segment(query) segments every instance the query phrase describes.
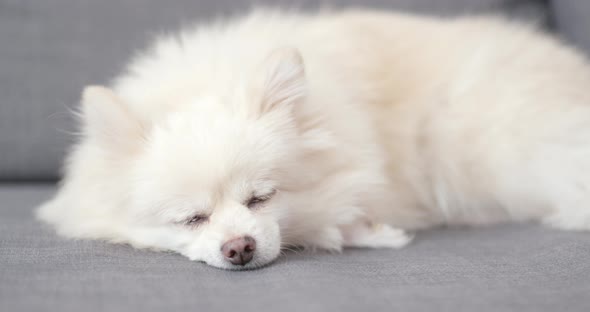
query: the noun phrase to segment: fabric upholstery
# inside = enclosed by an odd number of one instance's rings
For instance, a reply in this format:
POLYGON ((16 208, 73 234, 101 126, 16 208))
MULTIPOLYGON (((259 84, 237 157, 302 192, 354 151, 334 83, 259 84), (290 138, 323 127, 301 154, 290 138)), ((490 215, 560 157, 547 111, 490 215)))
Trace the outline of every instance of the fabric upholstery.
POLYGON ((321 6, 334 7, 346 7, 355 6, 394 9, 433 14, 452 14, 501 11, 520 16, 542 16, 543 1, 530 0, 353 0, 310 0, 292 1, 252 0, 244 1, 222 0, 75 0, 0 0, 0 100, 0 180, 46 180, 55 178, 67 147, 75 137, 69 133, 76 131, 69 110, 76 108, 82 86, 89 84, 106 84, 121 68, 132 54, 145 45, 150 37, 157 33, 173 31, 182 25, 209 20, 216 16, 242 12, 255 3, 308 8, 321 6))
POLYGON ((551 5, 555 24, 561 36, 577 47, 582 48, 590 56, 590 1, 580 0, 552 0, 551 5))
POLYGON ((507 225, 478 229, 442 229, 419 233, 413 243, 401 250, 347 250, 340 254, 289 252, 268 267, 253 271, 235 272, 216 269, 171 253, 159 253, 99 242, 64 240, 32 218, 32 209, 54 191, 54 186, 32 185, 5 185, 0 188, 0 311, 90 311, 286 311, 443 311, 458 312, 517 311, 521 312, 564 311, 590 311, 590 235, 586 233, 564 232, 533 225, 507 225))

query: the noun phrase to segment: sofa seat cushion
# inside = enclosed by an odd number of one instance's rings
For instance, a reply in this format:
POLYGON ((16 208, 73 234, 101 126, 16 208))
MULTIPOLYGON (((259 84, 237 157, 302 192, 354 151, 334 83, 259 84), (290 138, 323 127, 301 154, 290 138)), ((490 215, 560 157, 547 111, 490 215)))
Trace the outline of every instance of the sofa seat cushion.
POLYGON ((590 311, 590 233, 563 232, 534 225, 504 225, 477 229, 459 228, 433 230, 419 233, 413 243, 401 250, 346 250, 341 254, 297 252, 287 252, 270 266, 254 271, 225 271, 194 262, 176 254, 137 250, 125 245, 113 245, 102 242, 69 240, 56 236, 53 231, 33 218, 33 209, 55 191, 52 185, 21 185, 0 185, 0 311, 143 311, 286 311, 479 311, 590 311))

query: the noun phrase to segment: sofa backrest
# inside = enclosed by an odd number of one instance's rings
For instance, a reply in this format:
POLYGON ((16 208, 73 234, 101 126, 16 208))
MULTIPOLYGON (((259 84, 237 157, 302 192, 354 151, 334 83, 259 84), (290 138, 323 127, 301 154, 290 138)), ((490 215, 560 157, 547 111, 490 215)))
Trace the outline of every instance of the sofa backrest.
MULTIPOLYGON (((27 180, 55 180, 59 175, 59 169, 67 148, 75 138, 71 133, 76 131, 70 111, 77 106, 83 85, 94 84, 107 84, 133 52, 144 46, 152 35, 165 31, 172 31, 182 25, 220 15, 240 12, 254 4, 269 4, 279 6, 293 1, 252 0, 248 1, 220 0, 100 0, 42 0, 0 0, 0 180, 6 181, 27 180)), ((545 20, 546 1, 530 0, 366 0, 323 1, 301 0, 299 5, 306 9, 325 6, 337 8, 351 6, 358 6, 409 11, 443 15, 502 11, 521 16, 529 16, 545 20)))

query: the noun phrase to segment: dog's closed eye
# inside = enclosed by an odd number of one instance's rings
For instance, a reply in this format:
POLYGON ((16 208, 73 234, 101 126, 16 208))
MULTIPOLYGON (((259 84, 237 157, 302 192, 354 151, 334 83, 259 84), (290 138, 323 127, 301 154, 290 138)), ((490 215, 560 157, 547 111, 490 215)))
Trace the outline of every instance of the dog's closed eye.
POLYGON ((254 195, 249 198, 246 203, 246 206, 251 209, 253 209, 261 205, 267 201, 272 198, 272 196, 276 194, 276 190, 272 190, 270 193, 263 195, 254 195))
POLYGON ((184 224, 188 226, 193 226, 191 227, 197 226, 208 220, 208 217, 203 215, 195 215, 185 221, 184 224))

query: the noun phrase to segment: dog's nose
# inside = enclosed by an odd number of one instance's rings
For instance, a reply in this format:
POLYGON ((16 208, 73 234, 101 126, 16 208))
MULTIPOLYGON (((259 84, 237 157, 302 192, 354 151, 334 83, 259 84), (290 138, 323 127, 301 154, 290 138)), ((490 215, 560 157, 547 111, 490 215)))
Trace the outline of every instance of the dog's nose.
POLYGON ((221 252, 226 260, 235 265, 245 265, 252 260, 256 247, 256 241, 252 237, 248 236, 244 236, 230 240, 223 244, 221 248, 221 252))

